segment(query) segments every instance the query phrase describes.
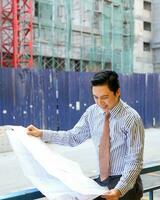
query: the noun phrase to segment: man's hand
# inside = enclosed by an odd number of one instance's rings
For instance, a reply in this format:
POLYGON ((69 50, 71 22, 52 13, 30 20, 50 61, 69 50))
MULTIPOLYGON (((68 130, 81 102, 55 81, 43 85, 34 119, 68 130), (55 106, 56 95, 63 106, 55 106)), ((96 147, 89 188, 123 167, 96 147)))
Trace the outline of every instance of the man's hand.
POLYGON ((27 128, 27 134, 30 135, 37 137, 42 137, 43 135, 43 133, 41 129, 39 129, 32 125, 29 125, 27 128))
POLYGON ((102 194, 102 198, 106 199, 107 200, 119 200, 119 199, 121 196, 121 192, 117 189, 114 189, 110 190, 103 195, 102 194))

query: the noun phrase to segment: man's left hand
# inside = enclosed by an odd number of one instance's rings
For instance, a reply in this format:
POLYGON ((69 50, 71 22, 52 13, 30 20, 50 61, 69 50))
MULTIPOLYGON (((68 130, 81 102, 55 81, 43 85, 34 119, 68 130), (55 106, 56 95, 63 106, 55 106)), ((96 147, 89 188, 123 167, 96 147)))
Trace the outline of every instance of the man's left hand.
POLYGON ((117 189, 114 189, 110 190, 103 195, 102 194, 102 198, 106 199, 107 200, 119 200, 120 196, 121 196, 121 192, 117 189))

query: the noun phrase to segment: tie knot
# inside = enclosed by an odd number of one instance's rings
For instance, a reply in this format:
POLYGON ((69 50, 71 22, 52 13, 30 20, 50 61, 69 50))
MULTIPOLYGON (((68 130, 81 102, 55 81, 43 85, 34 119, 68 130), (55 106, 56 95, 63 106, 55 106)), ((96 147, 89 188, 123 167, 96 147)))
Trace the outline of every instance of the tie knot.
POLYGON ((110 112, 106 112, 106 119, 108 120, 110 117, 110 112))

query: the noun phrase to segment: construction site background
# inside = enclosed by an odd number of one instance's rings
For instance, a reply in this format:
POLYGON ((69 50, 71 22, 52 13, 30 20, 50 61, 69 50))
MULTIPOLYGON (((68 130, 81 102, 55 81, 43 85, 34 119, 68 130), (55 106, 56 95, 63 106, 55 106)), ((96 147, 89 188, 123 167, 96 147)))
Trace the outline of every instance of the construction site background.
POLYGON ((133 64, 133 32, 134 28, 133 17, 133 1, 123 0, 125 1, 117 0, 110 1, 102 0, 73 0, 75 1, 70 0, 66 1, 62 0, 56 1, 57 0, 47 1, 40 0, 38 1, 34 1, 34 23, 33 27, 34 31, 33 39, 34 43, 34 65, 44 68, 54 68, 55 70, 78 71, 94 71, 102 69, 111 69, 121 72, 132 72, 133 64))
POLYGON ((33 64, 31 60, 29 66, 41 68, 52 68, 56 71, 96 71, 102 69, 112 69, 118 72, 130 73, 133 72, 133 56, 134 34, 134 23, 133 12, 134 0, 80 0, 36 0, 20 1, 18 5, 16 4, 18 10, 14 9, 14 1, 8 0, 1 0, 1 10, 2 14, 0 26, 1 27, 0 46, 2 47, 0 51, 1 57, 1 66, 4 66, 3 58, 5 53, 5 64, 12 68, 12 61, 10 65, 6 61, 10 59, 16 50, 19 58, 22 62, 13 67, 27 67, 27 57, 32 57, 32 46, 33 48, 33 64), (14 38, 13 42, 17 41, 17 46, 12 47, 12 35, 15 36, 16 29, 18 40, 14 38), (32 14, 27 10, 28 6, 31 6, 32 2, 32 14), (15 26, 14 16, 17 20, 16 25, 15 26), (32 26, 34 30, 30 30, 32 26), (27 43, 28 47, 24 47, 27 43), (8 54, 4 52, 8 50, 8 54), (12 10, 15 12, 12 15, 12 10), (31 32, 33 36, 31 39, 31 32), (27 25, 27 20, 29 21, 27 25))

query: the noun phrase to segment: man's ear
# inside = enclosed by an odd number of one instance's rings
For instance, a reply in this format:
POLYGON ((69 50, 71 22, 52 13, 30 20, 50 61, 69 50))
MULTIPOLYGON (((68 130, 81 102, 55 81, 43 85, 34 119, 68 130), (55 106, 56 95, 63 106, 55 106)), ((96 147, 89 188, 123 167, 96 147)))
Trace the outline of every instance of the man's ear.
POLYGON ((120 97, 120 88, 119 88, 116 93, 116 96, 119 97, 120 97))

